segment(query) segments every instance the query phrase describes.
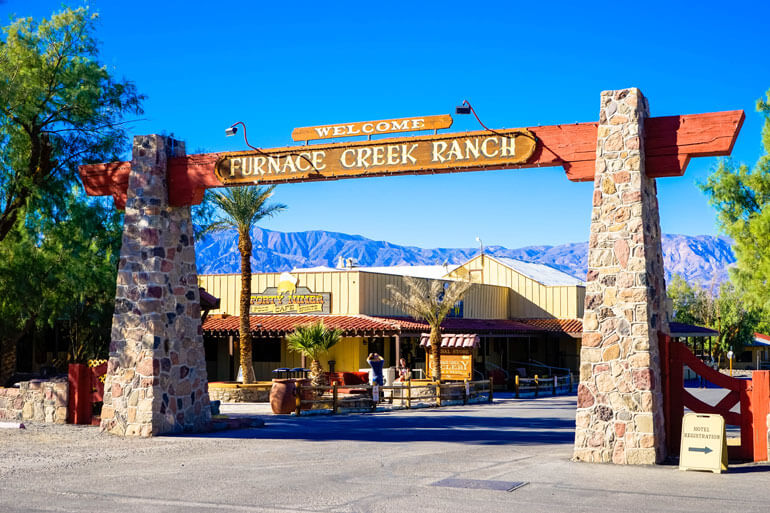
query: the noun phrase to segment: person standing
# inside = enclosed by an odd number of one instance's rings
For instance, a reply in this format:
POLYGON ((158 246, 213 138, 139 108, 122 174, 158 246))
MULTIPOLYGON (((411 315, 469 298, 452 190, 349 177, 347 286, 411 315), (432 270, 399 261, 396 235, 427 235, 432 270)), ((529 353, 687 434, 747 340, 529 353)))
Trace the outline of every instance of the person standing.
POLYGON ((397 381, 402 382, 406 381, 408 378, 409 370, 407 366, 406 360, 404 358, 400 358, 399 363, 397 370, 398 376, 397 381))
POLYGON ((384 360, 378 353, 370 353, 368 357, 367 356, 367 361, 371 367, 370 372, 370 384, 374 385, 383 386, 384 380, 383 372, 384 360))

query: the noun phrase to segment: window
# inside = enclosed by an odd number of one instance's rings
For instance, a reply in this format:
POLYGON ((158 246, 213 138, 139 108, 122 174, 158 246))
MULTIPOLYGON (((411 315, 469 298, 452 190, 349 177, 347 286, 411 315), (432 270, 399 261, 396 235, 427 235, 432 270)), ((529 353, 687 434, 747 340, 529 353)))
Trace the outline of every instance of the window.
POLYGON ((252 353, 253 361, 258 362, 281 362, 281 339, 277 338, 270 339, 253 339, 252 353))

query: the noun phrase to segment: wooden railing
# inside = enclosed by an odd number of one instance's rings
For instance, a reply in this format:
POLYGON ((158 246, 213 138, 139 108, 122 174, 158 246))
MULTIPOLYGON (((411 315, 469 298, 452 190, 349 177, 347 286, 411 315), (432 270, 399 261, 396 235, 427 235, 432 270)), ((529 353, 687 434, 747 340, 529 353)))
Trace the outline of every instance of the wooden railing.
POLYGON ((518 375, 514 377, 514 393, 516 398, 520 398, 524 394, 533 394, 534 398, 547 395, 554 396, 562 394, 572 394, 575 390, 576 383, 571 374, 564 376, 557 376, 541 377, 535 374, 534 378, 522 378, 518 375))
POLYGON ((667 447, 671 454, 678 454, 681 439, 682 419, 685 407, 696 413, 718 414, 723 416, 727 425, 740 426, 741 446, 728 446, 729 455, 733 458, 755 461, 767 461, 767 416, 770 409, 770 371, 753 371, 751 380, 731 378, 709 367, 699 360, 684 344, 672 341, 668 335, 660 333, 659 339, 662 367, 662 376, 667 447), (710 405, 696 398, 684 388, 683 373, 684 365, 716 386, 729 390, 728 394, 715 405, 710 405), (730 411, 736 404, 740 404, 740 413, 730 411))
POLYGON ((374 386, 366 384, 356 385, 345 385, 305 386, 298 384, 295 390, 296 415, 308 410, 333 414, 349 411, 374 411, 380 407, 388 409, 407 409, 419 407, 454 405, 485 402, 491 403, 495 399, 491 380, 456 382, 435 382, 419 380, 408 380, 400 384, 388 386, 374 386), (340 393, 341 389, 348 393, 340 393))

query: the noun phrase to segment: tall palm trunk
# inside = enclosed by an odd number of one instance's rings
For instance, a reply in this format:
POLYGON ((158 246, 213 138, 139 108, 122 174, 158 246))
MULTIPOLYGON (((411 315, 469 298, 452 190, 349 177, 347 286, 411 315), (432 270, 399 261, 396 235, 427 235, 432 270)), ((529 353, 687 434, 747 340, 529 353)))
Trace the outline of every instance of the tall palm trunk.
POLYGON ((433 381, 440 381, 441 377, 440 359, 441 347, 441 334, 440 329, 436 326, 432 326, 430 333, 430 357, 431 377, 433 381))
POLYGON ((311 381, 312 386, 319 387, 324 385, 324 377, 322 368, 319 360, 313 359, 311 363, 310 369, 311 369, 310 375, 311 381))
POLYGON ((16 343, 14 338, 10 340, 7 339, 0 341, 0 387, 4 386, 5 382, 15 373, 17 362, 16 343))
POLYGON ((17 347, 18 343, 26 334, 30 332, 35 323, 36 315, 33 315, 25 321, 23 328, 11 336, 0 339, 0 388, 4 385, 6 381, 16 373, 17 367, 17 347))
POLYGON ((252 383, 256 382, 253 368, 252 353, 252 337, 250 327, 250 312, 251 278, 252 278, 250 260, 252 252, 252 243, 249 231, 241 231, 239 234, 239 251, 241 255, 241 280, 240 313, 240 328, 239 332, 240 340, 240 364, 244 383, 252 383))

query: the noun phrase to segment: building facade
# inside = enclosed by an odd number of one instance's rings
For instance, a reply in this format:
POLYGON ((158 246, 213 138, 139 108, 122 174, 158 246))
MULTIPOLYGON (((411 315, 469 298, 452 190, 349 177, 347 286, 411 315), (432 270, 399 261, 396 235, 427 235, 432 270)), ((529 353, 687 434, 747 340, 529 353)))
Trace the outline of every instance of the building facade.
MULTIPOLYGON (((301 357, 287 349, 285 338, 296 326, 319 320, 343 331, 343 338, 321 361, 325 370, 354 371, 368 368, 366 356, 376 351, 385 357, 386 366, 395 366, 402 356, 417 377, 422 376, 426 367, 426 351, 420 344, 420 335, 430 330, 427 324, 409 318, 402 312, 387 303, 389 285, 402 288, 406 276, 427 280, 469 280, 472 284, 462 301, 455 305, 442 326, 443 333, 479 335, 481 343, 473 352, 473 379, 492 377, 498 382, 512 382, 514 375, 565 373, 578 367, 585 287, 581 281, 548 266, 486 255, 480 255, 459 266, 327 267, 296 269, 289 273, 255 273, 252 277, 252 307, 250 319, 254 341, 253 352, 255 373, 258 380, 270 380, 275 368, 304 366, 301 357)), ((203 324, 207 371, 211 381, 232 381, 238 378, 238 347, 240 274, 200 275, 198 284, 220 300, 219 308, 210 310, 203 324)))

